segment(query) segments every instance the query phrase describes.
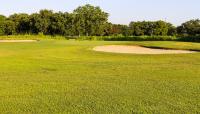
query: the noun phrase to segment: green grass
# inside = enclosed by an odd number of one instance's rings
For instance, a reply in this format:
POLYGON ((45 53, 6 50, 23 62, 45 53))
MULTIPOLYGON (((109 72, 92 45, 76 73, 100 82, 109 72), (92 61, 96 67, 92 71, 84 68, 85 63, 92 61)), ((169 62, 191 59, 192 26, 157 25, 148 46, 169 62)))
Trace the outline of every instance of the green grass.
POLYGON ((137 45, 139 45, 152 48, 157 48, 170 49, 185 50, 187 50, 200 51, 200 43, 196 43, 180 42, 176 41, 178 42, 173 41, 175 42, 171 41, 147 41, 145 42, 136 42, 137 45))
POLYGON ((80 37, 76 37, 77 40, 92 40, 107 41, 173 41, 178 40, 178 38, 174 36, 82 36, 80 37))
POLYGON ((63 36, 57 36, 43 35, 32 35, 26 34, 28 35, 12 35, 4 36, 0 36, 0 40, 39 40, 50 39, 54 39, 61 40, 68 39, 63 36))
POLYGON ((41 40, 40 42, 28 43, 0 43, 0 113, 5 114, 41 114, 87 113, 93 113, 97 114, 112 113, 116 114, 123 113, 136 113, 173 114, 191 114, 200 113, 200 53, 188 54, 156 55, 115 54, 111 53, 95 52, 91 50, 94 46, 101 45, 118 44, 137 45, 150 46, 162 48, 171 48, 200 50, 200 44, 196 43, 176 42, 115 42, 93 41, 47 40, 41 40))

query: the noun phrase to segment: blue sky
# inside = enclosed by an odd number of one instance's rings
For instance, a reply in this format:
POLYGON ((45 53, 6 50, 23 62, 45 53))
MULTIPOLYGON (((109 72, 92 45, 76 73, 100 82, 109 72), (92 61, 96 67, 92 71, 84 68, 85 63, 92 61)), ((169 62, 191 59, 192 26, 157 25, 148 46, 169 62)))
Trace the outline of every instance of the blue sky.
POLYGON ((191 19, 198 18, 200 18, 200 0, 2 0, 0 6, 0 14, 6 15, 7 16, 14 13, 29 13, 37 12, 41 9, 50 9, 56 11, 72 12, 73 10, 74 9, 81 5, 88 4, 86 3, 91 4, 96 6, 100 6, 102 9, 110 14, 109 21, 113 23, 127 24, 131 21, 153 20, 165 20, 172 23, 176 25, 180 25, 181 23, 191 19))

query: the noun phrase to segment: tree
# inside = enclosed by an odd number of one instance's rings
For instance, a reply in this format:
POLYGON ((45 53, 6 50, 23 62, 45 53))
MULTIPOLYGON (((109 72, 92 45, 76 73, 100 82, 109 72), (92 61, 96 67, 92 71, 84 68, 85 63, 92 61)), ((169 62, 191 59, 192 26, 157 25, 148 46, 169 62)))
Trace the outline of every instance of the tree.
POLYGON ((64 22, 65 24, 65 19, 62 12, 57 12, 59 13, 55 13, 50 16, 50 24, 48 28, 49 30, 48 29, 49 34, 53 35, 57 34, 64 35, 65 33, 65 27, 64 22))
POLYGON ((176 27, 171 24, 172 23, 167 23, 168 28, 168 32, 167 35, 170 36, 175 36, 177 33, 176 27))
POLYGON ((10 20, 6 20, 5 22, 4 20, 4 33, 7 35, 12 35, 16 33, 15 29, 16 30, 15 22, 14 24, 14 22, 10 20))
POLYGON ((89 4, 83 5, 85 6, 80 6, 71 13, 65 12, 57 12, 55 13, 51 10, 44 9, 39 11, 38 13, 34 13, 30 15, 24 13, 14 14, 9 16, 8 18, 0 14, 0 35, 25 34, 39 34, 52 35, 75 36, 108 36, 112 35, 135 36, 140 36, 144 35, 151 36, 155 35, 164 36, 174 36, 178 34, 181 35, 187 35, 200 36, 200 20, 198 19, 188 21, 177 27, 173 26, 172 24, 161 20, 157 21, 146 21, 130 22, 130 25, 114 24, 108 22, 108 13, 104 12, 100 7, 96 7, 89 4))
POLYGON ((135 22, 131 22, 129 25, 130 30, 132 31, 132 35, 137 36, 146 35, 150 36, 155 35, 163 36, 172 35, 176 34, 176 31, 174 26, 171 26, 173 25, 164 21, 158 20, 160 21, 149 21, 135 22))
POLYGON ((128 26, 126 25, 116 24, 112 24, 111 29, 111 35, 119 35, 130 36, 131 34, 131 32, 128 26))
POLYGON ((112 24, 112 35, 117 35, 122 34, 122 25, 118 24, 112 24))
POLYGON ((129 25, 130 28, 132 32, 133 37, 134 36, 141 36, 145 34, 144 32, 145 32, 143 28, 143 24, 141 24, 145 22, 131 22, 129 25))
POLYGON ((107 22, 105 25, 104 34, 105 36, 109 36, 113 34, 112 31, 112 23, 107 22))
POLYGON ((6 17, 2 15, 0 15, 0 35, 4 35, 4 23, 6 19, 6 17))
POLYGON ((30 25, 32 29, 33 34, 34 33, 38 33, 49 34, 49 27, 51 23, 50 19, 53 14, 53 11, 49 10, 45 10, 47 9, 43 10, 40 10, 39 14, 37 13, 32 14, 30 17, 30 25))
POLYGON ((108 13, 104 12, 99 8, 101 7, 95 7, 88 4, 87 5, 78 7, 79 8, 75 9, 73 13, 75 18, 74 19, 74 24, 76 29, 75 30, 78 34, 79 35, 84 35, 88 36, 97 35, 104 35, 105 33, 104 34, 105 27, 107 23, 108 17, 108 13))
POLYGON ((73 14, 66 12, 62 15, 64 16, 64 21, 65 31, 65 35, 69 36, 73 36, 77 34, 75 34, 75 29, 76 29, 74 25, 74 20, 75 16, 74 18, 73 14))
POLYGON ((50 17, 53 15, 53 11, 49 10, 45 10, 47 9, 43 10, 40 10, 39 15, 39 22, 37 24, 38 29, 39 27, 39 32, 41 32, 45 34, 48 34, 49 33, 48 28, 51 23, 50 21, 50 17))
POLYGON ((182 26, 177 27, 177 32, 180 34, 191 35, 195 35, 193 36, 198 35, 200 35, 200 20, 198 19, 194 19, 196 20, 191 20, 186 22, 181 25, 182 26))
POLYGON ((50 18, 50 22, 51 24, 49 26, 49 33, 52 35, 58 34, 61 35, 65 35, 70 36, 74 35, 73 26, 73 19, 74 19, 72 15, 72 14, 65 12, 66 13, 59 12, 58 13, 54 13, 50 18))
POLYGON ((155 24, 154 35, 167 36, 168 30, 168 24, 166 22, 159 20, 160 21, 156 21, 155 24))
POLYGON ((34 13, 30 15, 29 20, 30 18, 30 23, 31 33, 34 34, 38 34, 40 31, 40 27, 38 26, 39 24, 38 23, 40 22, 40 18, 39 14, 35 13, 34 13))
POLYGON ((16 32, 20 34, 29 33, 30 31, 30 22, 29 15, 24 13, 20 13, 22 14, 16 14, 9 16, 9 18, 8 19, 13 21, 14 23, 15 21, 16 31, 16 32))

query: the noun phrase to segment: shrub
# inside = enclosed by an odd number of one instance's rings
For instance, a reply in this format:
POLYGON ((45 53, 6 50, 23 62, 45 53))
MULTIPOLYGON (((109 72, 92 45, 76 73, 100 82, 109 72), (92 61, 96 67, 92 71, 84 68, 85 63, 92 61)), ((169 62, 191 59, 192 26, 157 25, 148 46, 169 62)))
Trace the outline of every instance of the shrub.
POLYGON ((95 40, 110 41, 172 41, 177 39, 176 37, 172 36, 83 36, 75 38, 78 40, 95 40))
POLYGON ((196 36, 189 36, 179 37, 178 40, 180 41, 193 42, 200 42, 200 35, 196 36))

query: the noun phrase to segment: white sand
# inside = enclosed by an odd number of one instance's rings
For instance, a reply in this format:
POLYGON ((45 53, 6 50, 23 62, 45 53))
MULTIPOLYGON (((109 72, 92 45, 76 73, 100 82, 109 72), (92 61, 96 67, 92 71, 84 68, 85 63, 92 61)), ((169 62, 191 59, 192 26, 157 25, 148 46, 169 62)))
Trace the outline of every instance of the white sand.
POLYGON ((0 40, 0 42, 37 42, 37 40, 0 40))
POLYGON ((134 46, 118 45, 108 45, 104 46, 98 46, 94 48, 93 49, 93 50, 98 51, 105 52, 120 53, 125 53, 140 54, 176 54, 191 53, 195 53, 195 51, 178 50, 173 50, 169 49, 171 50, 161 49, 155 49, 143 47, 138 46, 134 46))

